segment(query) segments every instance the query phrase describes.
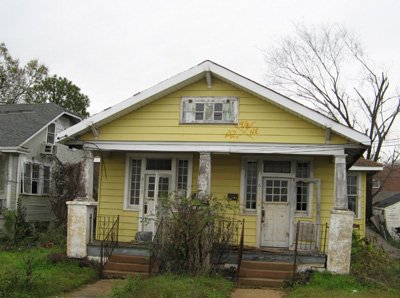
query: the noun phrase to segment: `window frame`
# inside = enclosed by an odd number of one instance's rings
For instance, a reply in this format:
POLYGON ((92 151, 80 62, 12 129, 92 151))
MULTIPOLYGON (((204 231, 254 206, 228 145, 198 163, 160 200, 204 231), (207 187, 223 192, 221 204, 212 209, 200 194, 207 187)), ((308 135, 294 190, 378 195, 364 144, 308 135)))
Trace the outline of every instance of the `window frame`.
POLYGON ((177 192, 178 180, 178 172, 179 160, 188 160, 188 166, 187 185, 186 196, 191 195, 191 190, 193 166, 193 154, 188 154, 146 153, 127 153, 126 155, 125 178, 123 211, 140 211, 140 206, 143 204, 145 196, 146 176, 156 174, 171 176, 171 186, 172 192, 177 192), (137 160, 141 160, 141 166, 139 188, 139 200, 138 204, 130 204, 131 182, 131 161, 136 159, 137 160), (147 170, 147 159, 172 159, 171 170, 147 170))
POLYGON ((46 144, 54 144, 56 143, 57 127, 56 122, 52 123, 47 126, 46 135, 46 144), (50 127, 53 126, 54 126, 54 131, 50 131, 50 127), (53 142, 49 142, 49 136, 51 139, 51 137, 53 138, 53 142))
MULTIPOLYGON (((362 175, 361 173, 353 172, 348 172, 346 176, 346 184, 347 200, 349 203, 349 194, 347 190, 348 188, 348 177, 356 177, 356 188, 357 186, 356 193, 357 198, 356 201, 356 211, 354 215, 354 219, 361 219, 362 197, 362 175)), ((355 194, 350 195, 355 197, 355 194)), ((352 211, 354 210, 348 209, 352 211)))
POLYGON ((180 118, 180 124, 209 124, 220 125, 226 124, 233 125, 238 124, 238 114, 239 98, 234 96, 226 97, 181 97, 180 118), (223 104, 228 102, 232 104, 232 120, 223 120, 223 107, 222 110, 222 120, 196 120, 196 114, 195 110, 193 120, 187 120, 185 116, 186 116, 186 106, 188 103, 201 104, 213 104, 213 109, 212 113, 214 118, 215 112, 214 108, 215 104, 223 104))
POLYGON ((43 163, 36 162, 28 160, 22 160, 21 183, 21 195, 38 196, 50 196, 51 188, 51 166, 47 164, 43 163), (44 172, 48 167, 49 173, 47 180, 44 172), (36 166, 38 170, 37 173, 37 177, 34 177, 34 169, 36 166), (34 183, 36 183, 36 188, 37 192, 33 192, 34 187, 33 186, 34 183), (48 188, 48 192, 45 192, 45 187, 47 183, 48 188), (29 164, 29 175, 28 177, 27 173, 27 167, 29 164))

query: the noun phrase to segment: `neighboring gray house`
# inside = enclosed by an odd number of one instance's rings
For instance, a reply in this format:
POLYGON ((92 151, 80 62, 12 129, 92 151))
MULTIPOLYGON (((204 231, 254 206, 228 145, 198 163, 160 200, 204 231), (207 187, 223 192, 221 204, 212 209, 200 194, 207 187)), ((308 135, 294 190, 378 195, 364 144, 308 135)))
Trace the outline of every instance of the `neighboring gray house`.
POLYGON ((400 193, 385 199, 373 206, 373 212, 374 216, 379 216, 379 222, 384 225, 386 229, 393 238, 399 238, 394 229, 400 227, 400 193))
MULTIPOLYGON (((51 191, 51 175, 54 164, 54 154, 61 162, 79 162, 83 154, 78 150, 71 150, 66 146, 56 143, 56 135, 67 128, 81 121, 80 117, 55 104, 48 103, 46 104, 30 104, 0 105, 0 209, 5 208, 15 211, 18 199, 26 209, 28 220, 48 221, 53 217, 49 200, 51 191)), ((0 229, 3 223, 3 218, 0 214, 0 229)))

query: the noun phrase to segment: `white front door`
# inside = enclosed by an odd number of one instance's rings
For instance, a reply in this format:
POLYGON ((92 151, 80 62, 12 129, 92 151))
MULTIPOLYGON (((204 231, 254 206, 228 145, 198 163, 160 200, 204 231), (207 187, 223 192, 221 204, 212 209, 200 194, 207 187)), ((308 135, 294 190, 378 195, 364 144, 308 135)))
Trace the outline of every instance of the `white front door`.
POLYGON ((145 185, 145 193, 143 205, 143 215, 144 219, 142 219, 142 231, 148 231, 155 232, 155 221, 160 214, 158 209, 162 205, 160 201, 166 198, 171 191, 171 179, 170 175, 157 174, 147 175, 145 177, 146 184, 145 185))
POLYGON ((291 201, 290 190, 290 179, 274 178, 263 178, 263 185, 261 231, 261 246, 278 247, 289 247, 290 221, 290 205, 291 201))

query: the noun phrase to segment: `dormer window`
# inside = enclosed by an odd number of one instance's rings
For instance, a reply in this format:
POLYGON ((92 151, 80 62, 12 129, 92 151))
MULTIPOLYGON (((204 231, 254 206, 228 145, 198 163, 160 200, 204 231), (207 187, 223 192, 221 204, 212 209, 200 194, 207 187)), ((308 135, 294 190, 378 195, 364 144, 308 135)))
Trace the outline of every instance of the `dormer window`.
POLYGON ((49 125, 47 129, 47 143, 52 144, 56 143, 55 142, 55 139, 56 127, 55 123, 53 123, 49 125))
POLYGON ((238 97, 182 97, 181 110, 181 124, 237 124, 238 120, 238 97))

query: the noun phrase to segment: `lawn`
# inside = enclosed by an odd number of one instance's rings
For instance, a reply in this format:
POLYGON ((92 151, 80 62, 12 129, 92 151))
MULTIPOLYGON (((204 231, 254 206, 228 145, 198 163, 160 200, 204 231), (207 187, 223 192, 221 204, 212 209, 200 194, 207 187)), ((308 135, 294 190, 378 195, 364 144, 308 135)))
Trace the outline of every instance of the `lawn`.
POLYGON ((33 248, 31 249, 10 251, 6 252, 0 252, 0 298, 27 297, 46 297, 52 295, 58 295, 62 293, 76 288, 83 284, 97 279, 97 275, 94 269, 90 267, 88 262, 80 261, 72 261, 65 257, 65 253, 60 249, 55 249, 33 248))

